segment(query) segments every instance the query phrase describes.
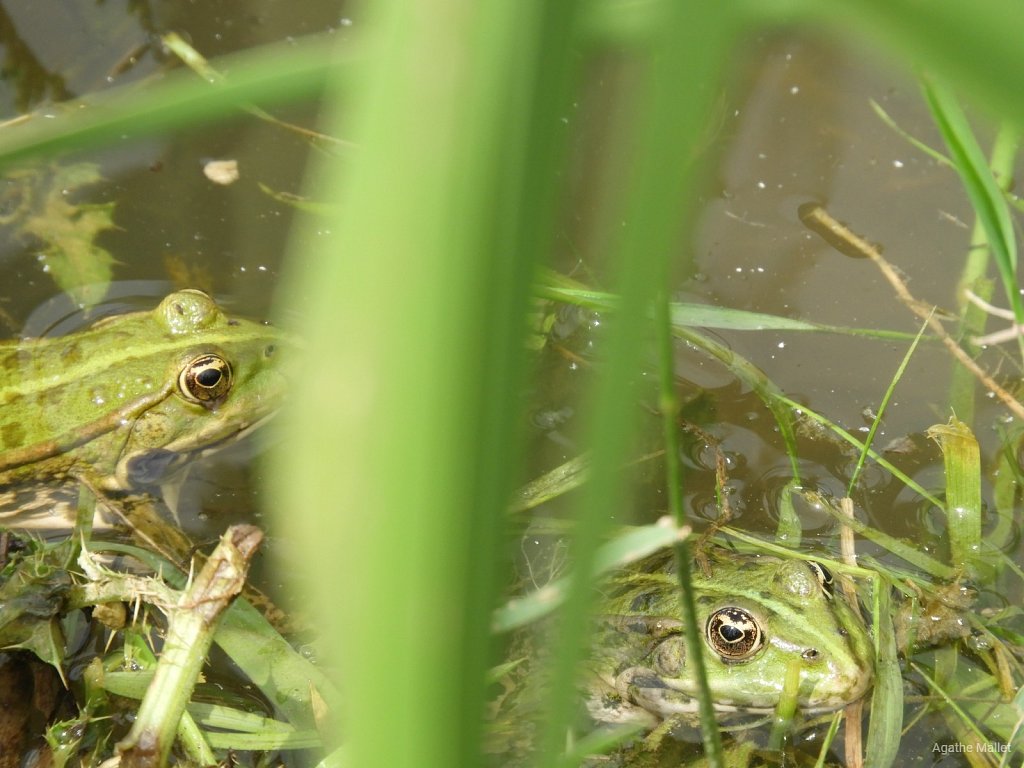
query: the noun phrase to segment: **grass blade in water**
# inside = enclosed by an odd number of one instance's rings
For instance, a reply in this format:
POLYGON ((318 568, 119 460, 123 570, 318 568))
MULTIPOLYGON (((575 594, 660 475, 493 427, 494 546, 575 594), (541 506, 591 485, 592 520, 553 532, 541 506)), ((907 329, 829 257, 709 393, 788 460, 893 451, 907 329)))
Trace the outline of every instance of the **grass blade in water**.
MULTIPOLYGON (((961 108, 950 90, 937 81, 931 80, 925 82, 925 95, 936 123, 949 149, 952 159, 980 223, 986 232, 989 248, 992 253, 1017 324, 1024 324, 1024 304, 1017 286, 1017 262, 1016 239, 1008 203, 996 180, 961 108)), ((1024 340, 1018 339, 1018 344, 1024 357, 1024 340)))
POLYGON ((877 660, 875 686, 872 695, 871 716, 867 736, 865 762, 866 768, 888 768, 894 763, 899 747, 903 718, 903 686, 891 616, 892 612, 888 586, 876 585, 878 604, 876 615, 878 622, 876 629, 879 651, 877 660))
POLYGON ((980 450, 976 439, 968 426, 954 417, 948 424, 931 426, 926 434, 938 443, 943 453, 946 483, 946 519, 953 567, 962 572, 973 573, 978 565, 981 551, 981 483, 980 450))

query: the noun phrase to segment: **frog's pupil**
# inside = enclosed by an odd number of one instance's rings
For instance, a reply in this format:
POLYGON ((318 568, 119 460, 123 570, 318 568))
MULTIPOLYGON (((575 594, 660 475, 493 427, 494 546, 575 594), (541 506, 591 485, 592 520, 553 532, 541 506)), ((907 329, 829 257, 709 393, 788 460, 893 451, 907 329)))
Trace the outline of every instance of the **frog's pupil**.
POLYGON ((834 579, 830 571, 823 565, 814 561, 807 561, 813 572, 814 572, 826 598, 832 598, 834 593, 833 588, 834 579))
POLYGON ((734 626, 728 625, 723 625, 720 630, 721 636, 728 642, 737 642, 743 638, 743 631, 734 626))
POLYGON ((213 368, 207 368, 199 373, 196 378, 197 382, 202 386, 207 387, 215 386, 220 380, 222 375, 219 369, 213 368))

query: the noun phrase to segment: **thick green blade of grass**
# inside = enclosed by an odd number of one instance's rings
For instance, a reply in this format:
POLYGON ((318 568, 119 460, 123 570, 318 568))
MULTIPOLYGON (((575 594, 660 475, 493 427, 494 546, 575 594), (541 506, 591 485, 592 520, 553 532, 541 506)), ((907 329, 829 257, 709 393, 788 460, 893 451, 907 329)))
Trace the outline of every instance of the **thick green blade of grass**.
POLYGON ((976 569, 980 564, 982 525, 981 521, 982 505, 980 450, 977 440, 968 426, 953 417, 948 424, 933 425, 925 433, 937 442, 943 453, 946 487, 946 519, 950 548, 951 564, 960 572, 977 575, 976 569))
POLYGON ((890 593, 887 586, 883 587, 876 585, 875 595, 878 602, 877 621, 875 629, 878 652, 875 685, 872 695, 871 715, 866 744, 865 765, 869 768, 887 768, 894 764, 899 748, 903 719, 903 687, 891 614, 892 609, 890 593))
POLYGON ((567 106, 549 86, 569 77, 566 31, 573 19, 572 4, 393 1, 373 4, 363 78, 341 112, 344 83, 334 90, 332 134, 350 136, 361 148, 348 162, 322 165, 314 198, 339 204, 334 222, 313 224, 338 235, 308 239, 319 246, 294 258, 303 271, 292 287, 292 303, 307 309, 309 347, 300 368, 287 452, 281 454, 275 503, 282 520, 306 546, 317 600, 347 702, 342 714, 347 758, 355 766, 471 765, 477 762, 498 564, 503 560, 499 545, 518 460, 517 433, 529 283, 539 254, 547 250, 544 221, 550 214, 562 124, 553 111, 567 106))
POLYGON ((988 245, 998 269, 1009 302, 1018 325, 1024 323, 1024 306, 1017 283, 1017 261, 1016 236, 1008 203, 983 153, 974 136, 963 110, 950 90, 936 80, 926 80, 924 92, 934 119, 946 143, 955 167, 960 176, 979 222, 985 232, 988 245))

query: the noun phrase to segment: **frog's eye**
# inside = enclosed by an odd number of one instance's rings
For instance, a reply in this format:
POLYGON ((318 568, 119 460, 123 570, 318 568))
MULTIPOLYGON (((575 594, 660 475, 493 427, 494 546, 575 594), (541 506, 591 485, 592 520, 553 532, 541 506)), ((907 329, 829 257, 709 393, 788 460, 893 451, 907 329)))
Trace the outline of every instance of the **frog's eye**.
POLYGON ((178 386, 183 397, 187 400, 209 407, 213 407, 226 396, 232 385, 232 370, 227 360, 217 354, 204 354, 193 359, 184 366, 179 375, 178 386))
POLYGON ((740 662, 749 659, 763 646, 765 638, 758 621, 747 611, 737 607, 726 607, 718 610, 711 614, 707 621, 705 633, 708 643, 724 662, 740 662))
POLYGON ((834 578, 830 571, 823 565, 815 561, 807 561, 808 565, 814 573, 826 597, 830 599, 834 596, 834 578))

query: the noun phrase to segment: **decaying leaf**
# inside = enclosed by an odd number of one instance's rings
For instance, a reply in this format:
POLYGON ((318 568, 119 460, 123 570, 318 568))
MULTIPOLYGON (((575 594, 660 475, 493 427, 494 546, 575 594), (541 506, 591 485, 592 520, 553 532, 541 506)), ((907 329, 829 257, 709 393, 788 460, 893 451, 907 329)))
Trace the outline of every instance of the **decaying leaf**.
POLYGON ((60 618, 71 582, 66 567, 67 550, 65 546, 31 545, 27 552, 12 559, 0 574, 0 649, 22 649, 32 651, 38 658, 60 670, 64 654, 64 643, 61 631, 60 618))

